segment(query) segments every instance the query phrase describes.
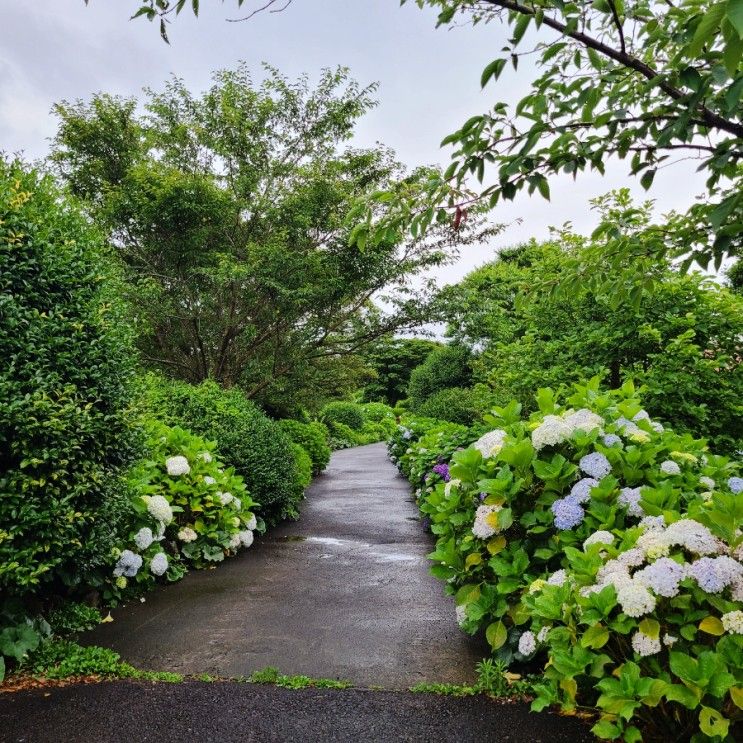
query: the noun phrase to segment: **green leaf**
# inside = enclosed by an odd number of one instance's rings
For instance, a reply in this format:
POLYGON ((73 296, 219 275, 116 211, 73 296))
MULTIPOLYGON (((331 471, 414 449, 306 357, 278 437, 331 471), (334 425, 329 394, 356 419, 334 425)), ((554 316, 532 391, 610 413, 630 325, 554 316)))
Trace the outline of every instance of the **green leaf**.
POLYGON ((702 706, 699 717, 700 728, 704 734, 710 737, 720 736, 724 738, 727 735, 729 727, 729 721, 725 718, 716 710, 710 707, 702 706))
POLYGON ((653 182, 656 173, 656 169, 648 169, 642 174, 640 181, 642 186, 646 191, 650 188, 653 182))
POLYGON ((493 61, 485 67, 481 76, 481 87, 484 88, 492 77, 497 80, 506 64, 507 60, 502 58, 500 58, 493 61))
POLYGON ((581 638, 580 643, 582 647, 589 647, 594 649, 598 649, 604 646, 609 641, 609 633, 607 628, 600 624, 595 624, 586 631, 581 638))
POLYGON ((743 39, 743 0, 729 0, 727 4, 726 16, 737 32, 740 38, 743 39))
POLYGON ((714 33, 719 26, 726 12, 726 2, 719 2, 709 8, 709 9, 702 18, 696 30, 692 41, 687 48, 687 54, 693 58, 699 55, 704 45, 713 37, 714 33))
POLYGON ((505 626, 502 621, 497 621, 489 625, 486 630, 486 638, 493 650, 497 650, 505 644, 507 637, 507 631, 505 626))

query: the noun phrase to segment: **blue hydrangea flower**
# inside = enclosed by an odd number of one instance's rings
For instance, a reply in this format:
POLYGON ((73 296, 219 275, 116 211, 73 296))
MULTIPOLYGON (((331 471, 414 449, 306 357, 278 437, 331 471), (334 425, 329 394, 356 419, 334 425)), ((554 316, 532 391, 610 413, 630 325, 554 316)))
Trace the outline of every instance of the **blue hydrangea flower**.
POLYGON ((617 499, 618 503, 627 508, 629 515, 637 517, 643 517, 645 514, 639 503, 641 496, 641 487, 632 488, 626 487, 621 489, 617 499))
POLYGON ((574 484, 570 492, 570 497, 574 499, 577 503, 583 504, 590 500, 590 490, 600 484, 595 478, 583 478, 574 484))
POLYGON ((604 454, 597 452, 593 452, 582 457, 579 463, 580 469, 588 475, 599 480, 611 472, 611 464, 604 454))
POLYGON ((732 493, 736 494, 740 494, 743 490, 743 477, 732 477, 727 482, 728 486, 732 493))
POLYGON ((611 433, 605 435, 602 440, 604 445, 608 447, 611 447, 618 443, 621 445, 622 441, 621 437, 616 434, 611 433))
POLYGON ((551 509, 554 515, 554 523, 556 527, 561 530, 567 530, 573 528, 582 522, 585 514, 584 510, 580 504, 573 498, 569 496, 558 500, 553 503, 551 509))

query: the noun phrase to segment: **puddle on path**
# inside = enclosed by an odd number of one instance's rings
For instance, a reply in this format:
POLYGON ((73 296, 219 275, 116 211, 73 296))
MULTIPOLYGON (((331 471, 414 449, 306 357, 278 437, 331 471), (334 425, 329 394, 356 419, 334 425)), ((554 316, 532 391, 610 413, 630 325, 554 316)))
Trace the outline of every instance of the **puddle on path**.
MULTIPOLYGON (((284 542, 310 542, 322 545, 329 548, 348 548, 362 551, 364 555, 382 562, 421 562, 426 559, 421 555, 402 552, 388 552, 375 549, 379 546, 356 540, 328 537, 293 535, 280 537, 275 541, 284 542)), ((328 559, 334 557, 334 554, 324 553, 320 555, 320 559, 328 559)))

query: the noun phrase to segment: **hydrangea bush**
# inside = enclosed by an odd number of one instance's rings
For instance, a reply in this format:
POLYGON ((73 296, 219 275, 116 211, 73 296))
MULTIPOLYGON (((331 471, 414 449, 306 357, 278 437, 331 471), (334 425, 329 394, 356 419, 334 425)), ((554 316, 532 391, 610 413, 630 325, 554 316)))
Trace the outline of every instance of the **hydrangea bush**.
MULTIPOLYGON (((437 538, 433 571, 454 595, 458 620, 466 632, 484 631, 494 653, 503 660, 547 664, 536 707, 558 702, 568 709, 595 705, 603 714, 593 731, 602 738, 633 740, 696 735, 726 737, 740 716, 743 670, 741 531, 743 515, 738 465, 709 452, 704 442, 676 434, 645 414, 631 384, 612 392, 600 392, 597 379, 577 388, 562 404, 551 390, 538 391, 539 411, 525 421, 516 402, 484 417, 491 429, 470 446, 451 455, 446 476, 419 493, 419 504, 437 538)), ((406 452, 400 455, 402 432, 390 442, 390 450, 408 475, 430 467, 437 454, 433 441, 421 453, 419 443, 427 435, 410 426, 406 452)))
POLYGON ((257 505, 251 498, 242 479, 221 463, 214 451, 214 445, 179 427, 170 427, 156 423, 151 425, 148 441, 148 456, 131 471, 130 480, 134 495, 132 503, 134 515, 126 540, 112 555, 113 565, 111 573, 104 581, 104 598, 118 599, 134 588, 142 591, 161 577, 171 581, 181 578, 189 566, 199 568, 209 566, 253 543, 253 530, 264 528, 252 511, 257 505))

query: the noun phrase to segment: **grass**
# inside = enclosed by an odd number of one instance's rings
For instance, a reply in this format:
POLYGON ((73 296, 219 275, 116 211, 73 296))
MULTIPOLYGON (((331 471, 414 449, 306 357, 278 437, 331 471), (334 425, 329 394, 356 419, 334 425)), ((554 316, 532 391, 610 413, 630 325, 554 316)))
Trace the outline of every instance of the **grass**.
POLYGON ((345 689, 354 686, 351 682, 347 681, 323 678, 313 678, 303 675, 285 675, 280 673, 278 669, 270 666, 256 671, 247 678, 248 682, 259 684, 271 684, 285 688, 292 689, 316 688, 335 689, 345 689))
POLYGON ((504 663, 490 659, 484 659, 476 665, 478 680, 473 685, 438 683, 420 683, 408 688, 412 693, 427 693, 459 697, 483 694, 497 698, 522 698, 528 696, 532 690, 532 684, 529 680, 508 672, 504 663))

